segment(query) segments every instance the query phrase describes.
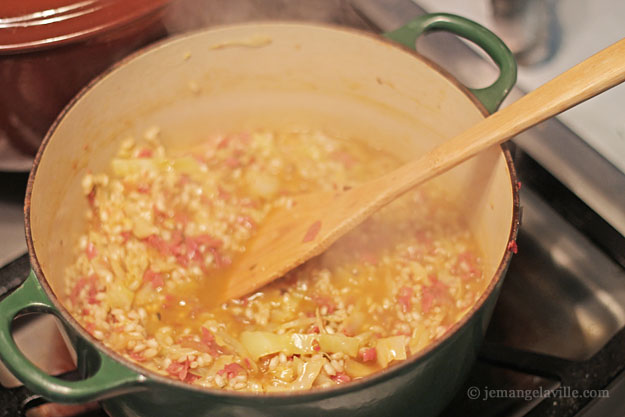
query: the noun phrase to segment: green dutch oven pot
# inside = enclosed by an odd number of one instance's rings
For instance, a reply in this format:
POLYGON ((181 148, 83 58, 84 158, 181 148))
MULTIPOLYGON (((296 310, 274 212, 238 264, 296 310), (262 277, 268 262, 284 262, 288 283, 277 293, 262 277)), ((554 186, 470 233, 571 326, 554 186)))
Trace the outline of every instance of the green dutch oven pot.
POLYGON ((517 236, 519 203, 515 174, 508 150, 496 146, 437 179, 467 212, 467 221, 483 250, 484 272, 491 282, 472 310, 440 339, 413 357, 372 376, 337 388, 282 394, 249 394, 202 389, 160 376, 132 363, 93 338, 69 313, 64 305, 64 270, 71 261, 74 243, 84 227, 85 201, 79 183, 85 173, 106 170, 121 141, 130 134, 139 137, 149 126, 160 125, 165 146, 192 146, 214 131, 302 126, 313 126, 348 137, 362 138, 405 158, 414 157, 494 112, 516 81, 516 65, 508 48, 488 30, 464 18, 445 14, 423 15, 384 37, 339 27, 291 23, 263 23, 222 27, 173 38, 130 57, 90 84, 67 106, 48 133, 38 153, 29 181, 25 205, 26 234, 33 271, 23 285, 0 302, 0 356, 8 368, 31 390, 53 401, 71 403, 98 400, 111 416, 322 416, 437 415, 458 390, 475 360, 511 257, 507 243, 517 236), (77 355, 77 366, 85 379, 67 382, 42 372, 24 357, 11 337, 11 324, 15 316, 31 312, 49 313, 59 318, 67 338, 77 355), (486 89, 470 90, 412 50, 419 35, 436 30, 449 31, 474 42, 489 54, 501 70, 498 80, 486 89))

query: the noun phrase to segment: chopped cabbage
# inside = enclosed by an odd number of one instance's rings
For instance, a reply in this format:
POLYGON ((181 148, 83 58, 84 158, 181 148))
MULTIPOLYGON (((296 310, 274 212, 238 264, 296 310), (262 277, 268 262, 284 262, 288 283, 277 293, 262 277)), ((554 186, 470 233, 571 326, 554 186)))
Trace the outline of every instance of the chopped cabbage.
POLYGON ((154 170, 156 167, 155 161, 151 158, 131 159, 126 159, 116 158, 112 160, 111 165, 114 174, 119 177, 125 177, 130 176, 134 174, 139 174, 145 171, 154 170))
POLYGON ((399 336, 394 336, 378 339, 376 346, 377 356, 377 360, 380 366, 385 367, 393 360, 404 360, 407 358, 405 346, 406 340, 406 336, 401 335, 399 336))
POLYGON ((177 172, 193 176, 195 174, 199 174, 201 173, 200 169, 200 165, 197 160, 192 157, 188 156, 183 156, 185 157, 180 157, 173 160, 172 163, 173 167, 177 172))
POLYGON ((354 378, 364 377, 380 369, 372 362, 374 364, 364 364, 355 360, 351 359, 347 359, 345 362, 345 367, 347 374, 354 378))
MULTIPOLYGON (((252 359, 250 354, 241 342, 231 336, 227 333, 221 330, 216 330, 215 334, 217 342, 221 345, 225 345, 231 347, 240 357, 252 359)), ((254 372, 258 370, 257 364, 253 360, 249 360, 249 365, 253 368, 254 372)))
POLYGON ((149 236, 158 232, 158 228, 154 226, 151 222, 146 219, 142 217, 135 217, 134 220, 132 230, 133 235, 139 239, 143 239, 149 236))
POLYGON ((270 332, 252 331, 243 331, 240 336, 240 340, 243 345, 250 354, 254 360, 266 355, 282 351, 289 342, 285 338, 286 335, 278 335, 270 332))
POLYGON ((246 180, 249 186, 250 192, 257 196, 264 198, 271 198, 278 192, 280 183, 276 177, 261 171, 249 171, 246 176, 246 180))
POLYGON ((118 308, 128 310, 131 308, 135 295, 132 291, 128 290, 125 286, 118 283, 112 283, 108 288, 107 297, 109 305, 113 308, 118 308))
POLYGON ((331 335, 327 334, 319 335, 319 343, 321 350, 332 353, 341 352, 353 357, 357 357, 360 346, 360 340, 355 337, 349 337, 339 334, 335 334, 331 335))
POLYGON ((321 357, 312 357, 311 360, 304 363, 302 372, 294 382, 292 383, 290 388, 293 390, 307 390, 311 388, 315 380, 318 376, 324 364, 325 360, 321 357))
POLYGON ((421 323, 417 323, 413 332, 412 337, 409 343, 409 346, 411 354, 415 354, 421 350, 429 344, 430 340, 428 332, 424 325, 421 323))
POLYGON ((353 357, 357 356, 361 342, 358 338, 335 334, 334 335, 324 334, 298 334, 300 333, 278 335, 270 332, 258 331, 246 331, 241 333, 241 342, 247 350, 254 360, 267 355, 282 352, 289 355, 296 354, 316 354, 318 350, 332 353, 341 352, 353 357))
POLYGON ((217 357, 213 363, 210 367, 207 373, 209 375, 214 376, 222 369, 228 364, 234 362, 234 358, 235 359, 233 355, 223 355, 218 357, 217 357))
POLYGON ((315 381, 319 376, 325 362, 324 358, 320 356, 315 356, 307 361, 301 361, 300 371, 296 380, 289 384, 270 385, 266 387, 267 392, 285 391, 306 390, 311 389, 315 381))

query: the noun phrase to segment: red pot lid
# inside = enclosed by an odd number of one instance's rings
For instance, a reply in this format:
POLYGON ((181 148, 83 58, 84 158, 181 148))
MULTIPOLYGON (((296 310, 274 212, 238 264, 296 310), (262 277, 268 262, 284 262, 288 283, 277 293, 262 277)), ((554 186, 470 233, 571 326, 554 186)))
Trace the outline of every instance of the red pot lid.
POLYGON ((132 22, 163 7, 170 0, 9 0, 0 0, 0 53, 7 52, 17 52, 45 48, 68 42, 85 38, 99 32, 132 22))

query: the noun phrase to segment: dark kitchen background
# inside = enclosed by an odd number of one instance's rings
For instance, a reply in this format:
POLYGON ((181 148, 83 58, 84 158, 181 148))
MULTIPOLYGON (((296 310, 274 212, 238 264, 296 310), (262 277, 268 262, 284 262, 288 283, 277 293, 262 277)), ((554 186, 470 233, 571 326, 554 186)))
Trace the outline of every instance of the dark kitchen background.
MULTIPOLYGON (((513 140, 514 159, 522 182, 522 226, 518 241, 519 254, 514 257, 478 360, 466 384, 442 416, 625 416, 625 131, 625 118, 617 116, 625 101, 625 91, 622 87, 530 130, 513 140), (517 396, 470 399, 469 388, 501 390, 601 390, 604 398, 517 396)), ((0 298, 26 278, 29 268, 23 231, 22 206, 27 176, 38 142, 64 104, 91 78, 130 52, 165 37, 209 26, 258 20, 298 20, 333 23, 379 33, 398 27, 426 10, 456 12, 489 26, 509 44, 520 64, 518 88, 511 93, 508 103, 591 53, 625 36, 619 17, 625 15, 625 3, 603 0, 588 2, 580 0, 436 0, 319 0, 313 1, 267 0, 88 1, 95 8, 83 9, 85 2, 50 0, 25 1, 3 0, 0 4, 0 267, 0 298), (65 23, 27 33, 20 23, 49 18, 57 12, 65 23), (83 21, 68 17, 67 10, 38 13, 60 4, 84 16, 83 21), (77 36, 96 21, 101 29, 77 36), (104 3, 109 7, 100 16, 96 10, 104 3), (56 44, 45 43, 56 33, 58 40, 56 44)), ((418 49, 470 86, 484 86, 497 75, 494 67, 469 45, 450 35, 432 34, 419 41, 418 49)), ((37 364, 51 373, 71 377, 73 364, 50 316, 28 316, 15 324, 15 339, 37 364)), ((71 406, 52 405, 25 389, 0 365, 0 417, 27 416, 103 416, 98 404, 71 406)))

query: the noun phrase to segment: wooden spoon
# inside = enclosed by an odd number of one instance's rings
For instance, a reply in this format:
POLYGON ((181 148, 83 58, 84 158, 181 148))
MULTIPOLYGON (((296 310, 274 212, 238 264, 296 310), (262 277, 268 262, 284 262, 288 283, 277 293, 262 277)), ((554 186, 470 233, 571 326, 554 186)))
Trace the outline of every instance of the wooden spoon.
POLYGON ((452 139, 444 143, 420 157, 381 177, 343 192, 329 192, 313 193, 293 197, 294 205, 290 208, 274 209, 259 227, 254 238, 250 241, 246 251, 232 266, 222 294, 214 294, 222 301, 243 296, 282 276, 287 272, 322 252, 338 239, 383 206, 424 182, 448 170, 489 147, 499 144, 523 131, 620 83, 625 79, 625 38, 586 60, 508 106, 488 117, 452 139))

